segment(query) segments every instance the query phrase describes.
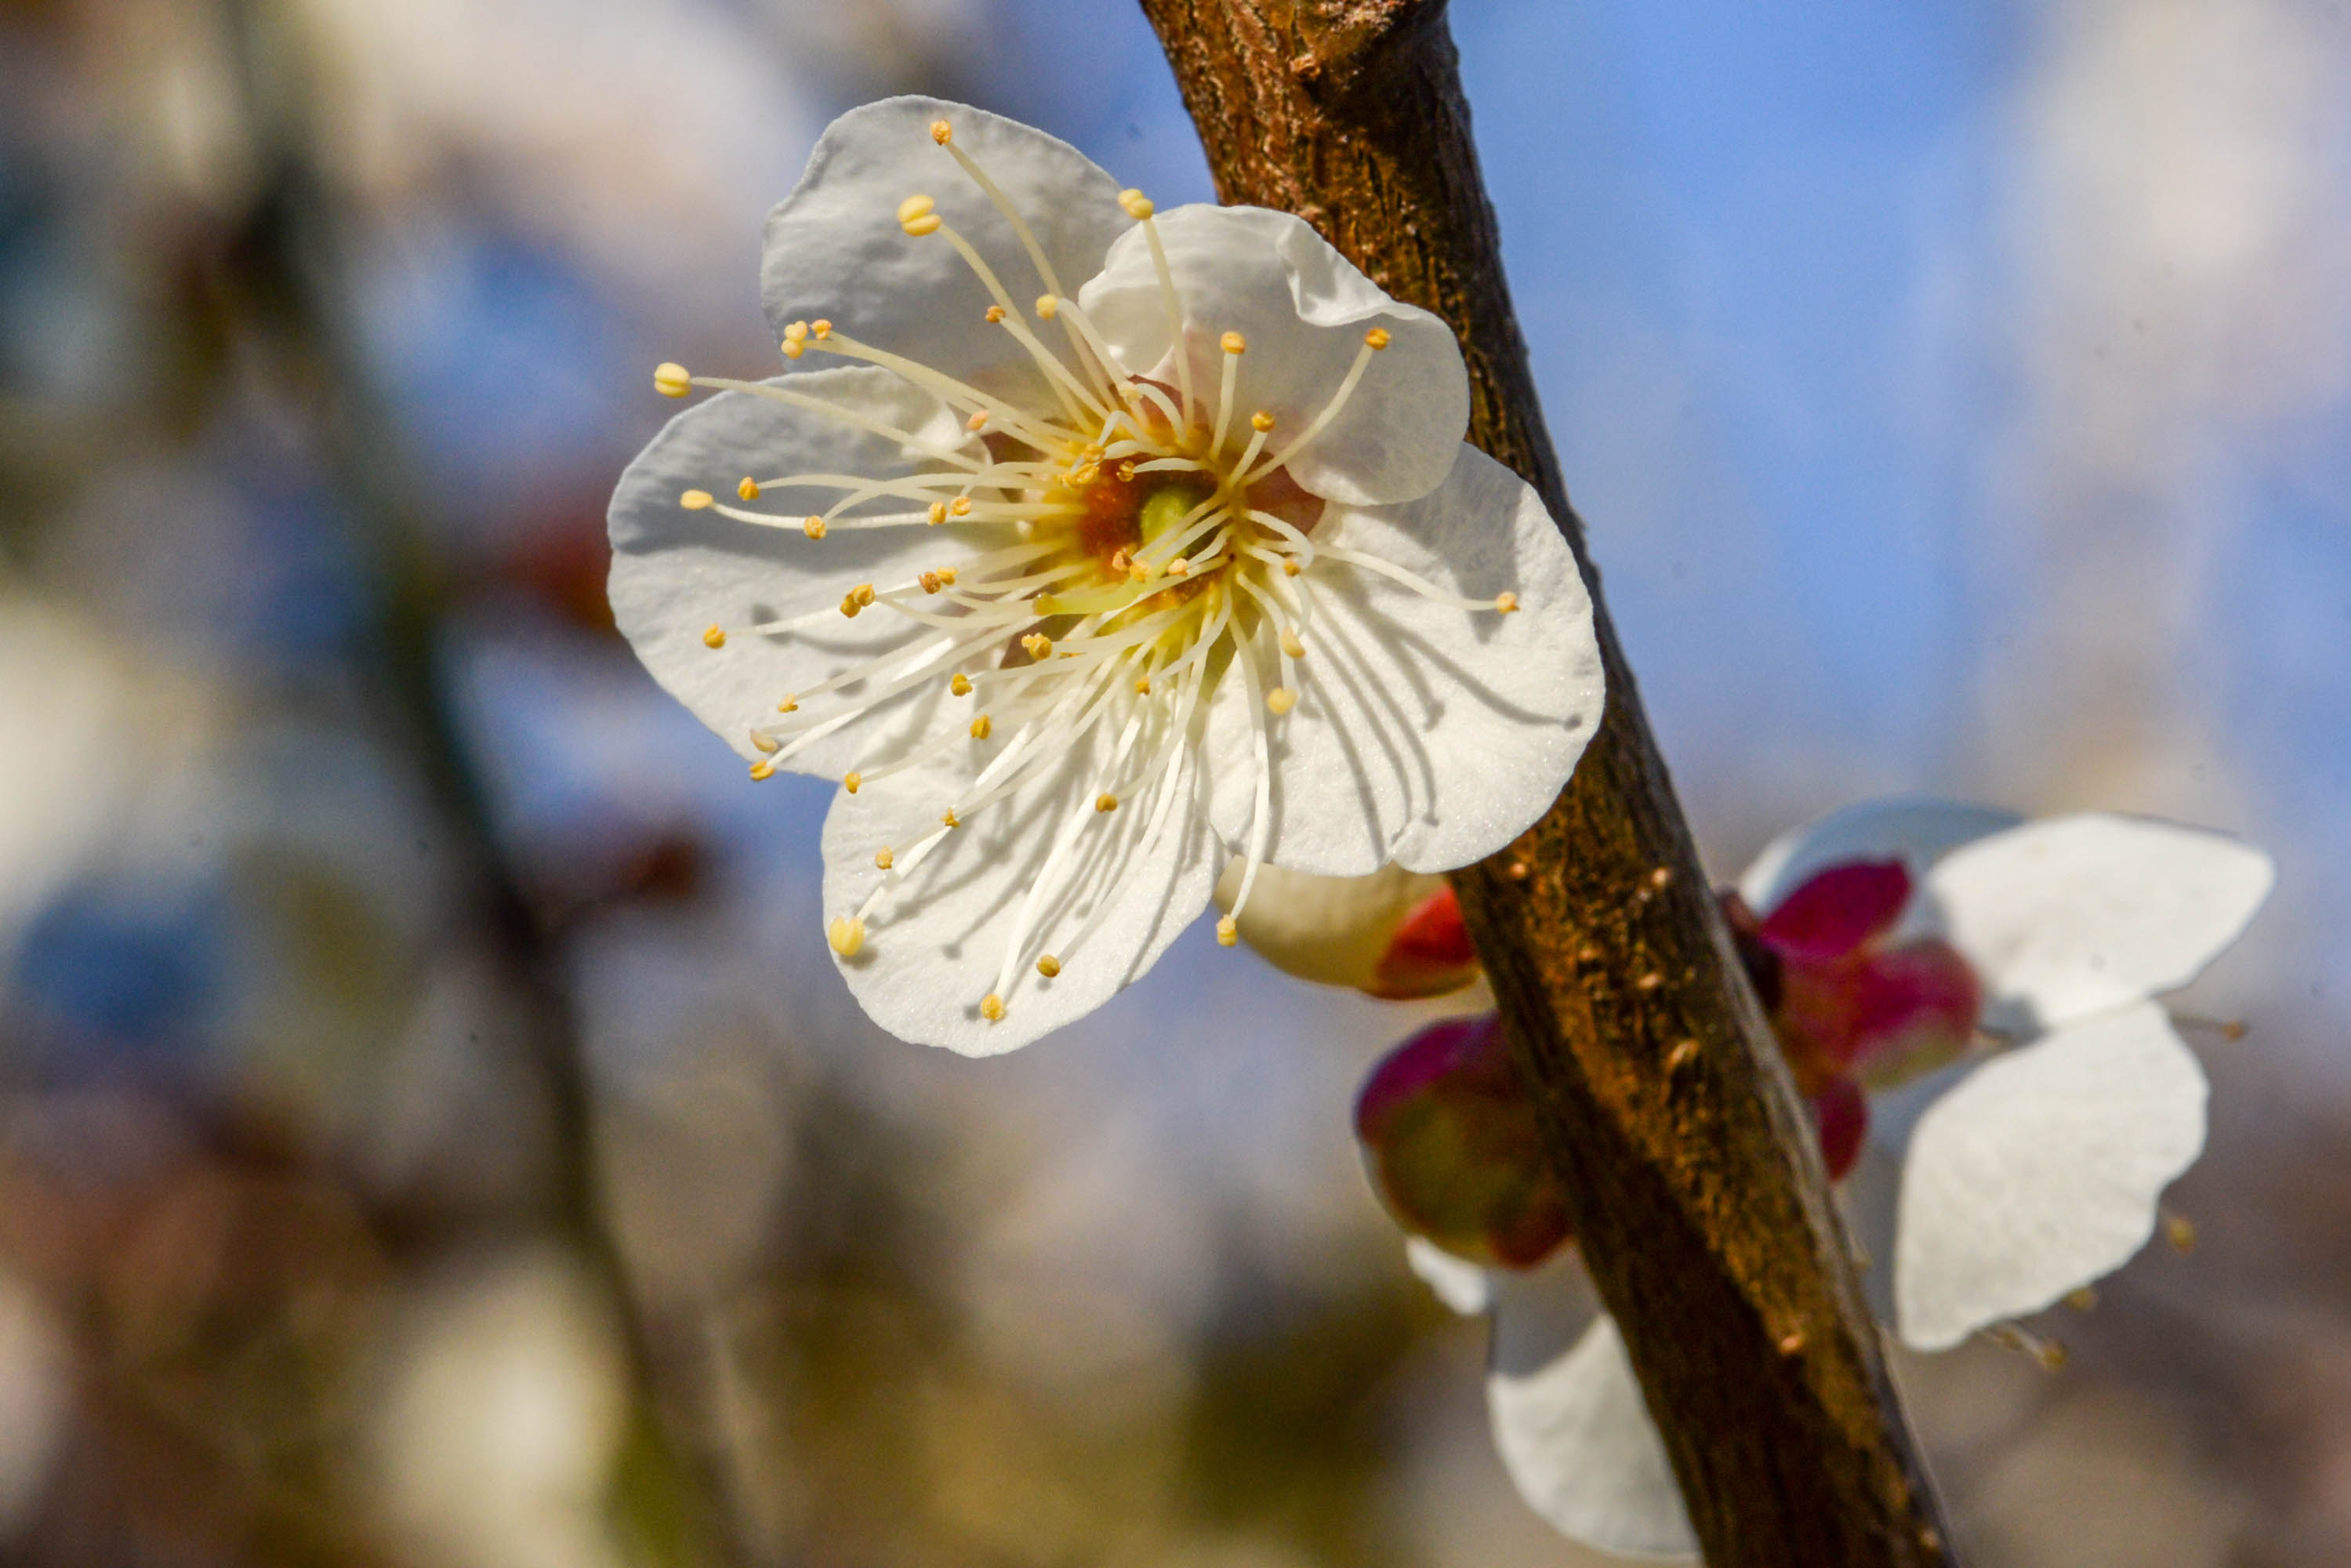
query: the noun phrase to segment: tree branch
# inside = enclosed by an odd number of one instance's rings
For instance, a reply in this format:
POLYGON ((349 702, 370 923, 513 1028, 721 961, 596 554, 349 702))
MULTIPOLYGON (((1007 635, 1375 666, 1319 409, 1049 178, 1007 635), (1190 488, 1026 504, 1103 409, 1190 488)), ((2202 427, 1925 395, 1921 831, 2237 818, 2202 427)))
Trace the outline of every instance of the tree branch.
POLYGON ((1594 598, 1609 689, 1607 713, 1572 782, 1548 815, 1501 856, 1454 874, 1466 915, 1569 1190, 1577 1235, 1603 1299, 1617 1318, 1710 1563, 1763 1568, 1928 1567, 1954 1560, 1894 1398, 1802 1106, 1734 955, 1614 634, 1548 436, 1499 262, 1498 232, 1478 167, 1441 0, 1140 0, 1168 53, 1224 199, 1300 214, 1385 290, 1446 318, 1461 339, 1472 384, 1471 440, 1535 485, 1573 546, 1594 598))

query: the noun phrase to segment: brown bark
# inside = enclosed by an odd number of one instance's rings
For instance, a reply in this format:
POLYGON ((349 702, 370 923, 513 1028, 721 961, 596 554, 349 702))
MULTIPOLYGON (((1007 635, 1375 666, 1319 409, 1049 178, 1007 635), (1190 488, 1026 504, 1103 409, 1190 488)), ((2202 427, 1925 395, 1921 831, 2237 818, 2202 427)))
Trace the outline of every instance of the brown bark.
MULTIPOLYGON (((1602 1296, 1618 1319, 1711 1564, 1804 1568, 1948 1564, 1953 1556, 1894 1398, 1802 1110, 1731 948, 1604 605, 1597 612, 1609 688, 1607 713, 1572 782, 1548 815, 1507 852, 1453 878, 1524 1072, 1544 1110, 1552 1156, 1570 1185, 1575 1228, 1602 1296)), ((1224 199, 1299 213, 1392 295, 1437 312, 1459 333, 1473 384, 1471 440, 1533 483, 1563 527, 1599 605, 1599 585, 1547 434, 1505 282, 1440 0, 1141 0, 1168 53, 1224 199)))

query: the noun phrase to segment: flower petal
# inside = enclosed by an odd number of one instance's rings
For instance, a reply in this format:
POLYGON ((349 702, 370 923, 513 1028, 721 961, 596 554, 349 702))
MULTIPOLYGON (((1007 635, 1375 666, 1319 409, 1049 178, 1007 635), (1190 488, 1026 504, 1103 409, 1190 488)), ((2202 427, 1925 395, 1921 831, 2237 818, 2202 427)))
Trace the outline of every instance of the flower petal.
MULTIPOLYGON (((1589 598, 1566 544, 1534 491, 1501 465, 1463 444, 1445 486, 1419 501, 1380 509, 1332 507, 1314 540, 1384 559, 1455 593, 1481 600, 1513 591, 1521 608, 1512 614, 1466 611, 1430 600, 1378 573, 1324 556, 1298 579, 1313 597, 1297 706, 1273 724, 1272 862, 1324 875, 1364 875, 1392 861, 1414 871, 1452 870, 1499 849, 1547 810, 1566 781, 1600 717, 1604 690, 1589 598)), ((1249 683, 1228 671, 1210 714, 1214 820, 1229 847, 1245 848, 1252 803, 1249 749, 1255 719, 1249 683)), ((1260 627, 1258 666, 1272 668, 1271 629, 1260 627)))
MULTIPOLYGON (((1430 897, 1445 889, 1442 878, 1390 865, 1363 877, 1330 877, 1261 865, 1249 902, 1238 921, 1240 937, 1278 969, 1311 981, 1371 990, 1381 985, 1381 966, 1400 927, 1430 897)), ((1229 910, 1238 893, 1244 863, 1236 860, 1226 868, 1214 894, 1220 908, 1229 910)))
POLYGON ((1455 1257, 1421 1237, 1412 1236, 1405 1239, 1406 1264, 1448 1308, 1466 1317, 1488 1312, 1494 1299, 1489 1270, 1477 1264, 1455 1257))
POLYGON ((2160 1192, 2201 1152, 2207 1088, 2200 1068, 2156 1005, 2143 1004, 1994 1058, 1961 1079, 1928 1109, 1910 1135, 1896 1224, 1895 1296, 1900 1337, 1916 1349, 1945 1349, 1988 1324, 2038 1310, 2120 1266, 2151 1237, 2160 1192))
POLYGON ((1697 1555, 1698 1545, 1667 1456, 1613 1319, 1598 1312, 1579 1264, 1564 1261, 1527 1275, 1496 1274, 1494 1355, 1488 1385, 1490 1420, 1504 1465, 1528 1505, 1562 1533, 1606 1552, 1643 1558, 1684 1559, 1697 1555))
POLYGON ((836 958, 854 996, 876 1023, 898 1037, 978 1057, 1008 1051, 1085 1014, 1144 974, 1206 904, 1220 861, 1199 807, 1197 778, 1188 754, 1155 791, 1140 791, 1110 813, 1095 810, 1110 745, 1099 729, 1047 771, 953 830, 917 864, 885 874, 875 855, 886 844, 900 857, 940 827, 943 810, 973 777, 970 765, 954 760, 892 775, 836 797, 823 831, 825 913, 835 919, 856 912, 889 873, 901 881, 867 918, 863 944, 852 958, 836 958), (981 1016, 981 1001, 998 993, 1006 1011, 995 1023, 981 1016), (1040 975, 1037 959, 1049 954, 1059 962, 1056 976, 1040 975), (1066 841, 1073 847, 1057 862, 1054 846, 1066 841))
POLYGON ((1824 868, 1857 860, 1900 859, 1917 878, 1952 847, 2015 826, 2023 820, 2013 812, 1922 797, 1865 801, 1842 808, 1779 836, 1757 856, 1738 881, 1739 893, 1757 912, 1769 913, 1795 888, 1824 868))
POLYGON ((1910 895, 1914 879, 1899 859, 1846 861, 1820 871, 1794 886, 1762 920, 1757 934, 1760 939, 1787 959, 1828 960, 1844 957, 1872 937, 1882 934, 1898 920, 1910 895))
POLYGON ((2036 821, 1955 850, 1931 870, 1905 926, 1944 936, 1976 967, 1988 993, 1985 1022, 2004 1029, 2054 1026, 2183 986, 2236 939, 2265 898, 2275 876, 2273 862, 2262 851, 2227 835, 2162 822, 2095 812, 2036 821))
MULTIPOLYGON (((1298 483, 1317 496, 1355 505, 1387 505, 1423 496, 1447 479, 1468 421, 1468 389, 1461 352, 1451 330, 1438 317, 1389 298, 1297 216, 1261 208, 1186 205, 1155 218, 1185 319, 1193 384, 1213 421, 1225 356, 1217 345, 1224 332, 1238 331, 1247 346, 1235 365, 1236 402, 1228 426, 1245 441, 1250 414, 1265 411, 1277 420, 1268 449, 1278 453, 1330 403, 1374 326, 1390 334, 1337 417, 1287 465, 1298 483)), ((1128 373, 1174 381, 1170 323, 1147 236, 1138 226, 1112 246, 1101 274, 1081 291, 1081 303, 1128 373)))
MULTIPOLYGON (((1130 223, 1117 204, 1118 183, 1074 148, 1038 130, 968 106, 922 97, 901 97, 862 106, 837 119, 820 139, 799 183, 767 219, 761 290, 772 329, 779 338, 791 321, 826 318, 850 335, 1033 407, 1050 407, 1052 392, 1027 353, 1005 329, 984 319, 993 297, 944 235, 911 237, 900 226, 896 209, 911 194, 929 194, 938 214, 981 254, 1022 313, 1046 287, 1009 223, 930 132, 934 120, 946 120, 956 141, 1002 190, 1032 230, 1065 294, 1097 272, 1111 243, 1130 223)), ((1066 359, 1067 340, 1058 329, 1038 335, 1066 359)))
MULTIPOLYGON (((771 487, 747 508, 778 516, 780 526, 766 527, 680 506, 683 491, 701 488, 733 505, 737 480, 822 470, 894 478, 915 466, 902 444, 747 392, 727 391, 675 416, 623 473, 610 508, 612 564, 608 591, 618 626, 657 680, 747 759, 760 755, 748 739, 750 727, 778 723, 778 701, 879 655, 935 644, 942 633, 876 607, 852 620, 831 615, 799 632, 731 636, 716 650, 703 642, 707 626, 739 627, 836 605, 857 584, 897 587, 925 569, 961 565, 1007 538, 1007 529, 960 525, 832 529, 822 541, 807 538, 795 519, 839 501, 838 490, 771 487)), ((965 434, 939 402, 882 370, 850 366, 789 378, 795 392, 816 395, 948 448, 965 434)), ((862 722, 794 756, 784 767, 834 775, 874 750, 878 737, 904 725, 913 693, 862 722)), ((863 513, 906 509, 903 500, 861 507, 863 513)))

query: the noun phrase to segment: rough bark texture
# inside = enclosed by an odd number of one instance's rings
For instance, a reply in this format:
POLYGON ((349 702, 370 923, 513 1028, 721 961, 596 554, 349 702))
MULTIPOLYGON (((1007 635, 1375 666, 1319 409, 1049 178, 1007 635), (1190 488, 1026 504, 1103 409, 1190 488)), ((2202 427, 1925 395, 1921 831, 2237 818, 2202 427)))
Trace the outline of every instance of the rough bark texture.
MULTIPOLYGON (((1807 1120, 1736 961, 1604 606, 1598 612, 1609 687, 1607 715, 1570 786, 1548 816, 1509 851, 1453 878, 1525 1073, 1544 1110, 1554 1159, 1570 1182, 1578 1234, 1603 1297, 1618 1318, 1711 1563, 1795 1568, 1949 1563, 1951 1552, 1897 1409, 1827 1194, 1807 1120)), ((1441 0, 1141 0, 1168 53, 1224 199, 1299 213, 1391 294, 1437 312, 1459 332, 1473 384, 1472 440, 1536 486, 1575 548, 1598 605, 1598 585, 1548 436, 1499 264, 1497 227, 1480 181, 1441 0)))

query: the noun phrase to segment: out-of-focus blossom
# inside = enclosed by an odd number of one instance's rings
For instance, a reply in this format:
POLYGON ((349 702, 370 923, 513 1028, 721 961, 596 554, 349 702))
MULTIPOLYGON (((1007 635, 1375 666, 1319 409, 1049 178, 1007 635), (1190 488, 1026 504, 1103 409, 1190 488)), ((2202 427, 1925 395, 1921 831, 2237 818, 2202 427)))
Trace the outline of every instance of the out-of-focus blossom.
POLYGON ((895 99, 838 120, 769 224, 764 290, 786 357, 850 361, 753 383, 659 370, 661 391, 719 388, 723 395, 674 421, 624 476, 612 506, 615 617, 651 670, 766 777, 780 767, 842 778, 826 828, 828 936, 860 1003, 893 1033, 979 1055, 1011 1049, 1088 1011, 1145 971, 1202 905, 1228 857, 1246 863, 1219 938, 1233 943, 1261 864, 1337 875, 1456 867, 1497 849, 1548 807, 1581 754, 1603 700, 1589 602, 1571 554, 1532 488, 1467 444, 1468 380, 1454 336, 1435 316, 1389 298, 1296 217, 1256 208, 1184 207, 1164 216, 1065 144, 1019 124, 934 99, 895 99))
POLYGON ((420 1302, 407 1344, 392 1367, 377 1429, 387 1515, 432 1559, 474 1568, 615 1568, 622 1561, 607 1521, 605 1503, 628 1413, 614 1333, 584 1285, 552 1257, 521 1258, 420 1302))
MULTIPOLYGON (((1979 1330, 2045 1307, 2125 1263, 2156 1230, 2159 1194, 2201 1152, 2207 1088, 2200 1068, 2152 997, 2185 985, 2237 938, 2266 896, 2275 873, 2268 856, 2234 838, 2166 823, 2093 813, 2029 822, 1972 807, 1899 800, 1852 808, 1779 840, 1726 896, 1783 1050, 1814 1104, 1831 1166, 1851 1169, 1865 1130, 1883 1158, 1859 1165, 1850 1205, 1866 1255, 1891 1264, 1871 1280, 1873 1298, 1914 1349, 1946 1350, 1979 1330)), ((1522 1496, 1565 1534, 1627 1555, 1688 1555, 1696 1542, 1614 1329, 1563 1256, 1535 1274, 1472 1265, 1509 1256, 1516 1213, 1488 1197, 1534 1179, 1510 1167, 1527 1141, 1408 1139, 1396 1129, 1465 1122, 1456 1105, 1484 1106, 1496 1069, 1454 1047, 1459 1020, 1423 1031, 1388 1058, 1366 1086, 1358 1123, 1381 1190, 1416 1237, 1411 1261, 1452 1306, 1494 1314, 1495 1354, 1488 1392, 1498 1447, 1522 1496), (1487 1224, 1481 1245, 1463 1246, 1442 1221, 1487 1224)))

